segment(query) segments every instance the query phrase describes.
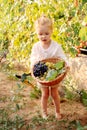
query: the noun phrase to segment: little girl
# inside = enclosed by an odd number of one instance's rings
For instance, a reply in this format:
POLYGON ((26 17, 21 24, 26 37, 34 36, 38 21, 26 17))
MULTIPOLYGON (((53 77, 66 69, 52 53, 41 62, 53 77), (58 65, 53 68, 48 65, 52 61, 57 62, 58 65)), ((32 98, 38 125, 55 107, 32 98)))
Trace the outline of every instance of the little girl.
MULTIPOLYGON (((39 40, 37 43, 35 43, 32 49, 31 56, 30 55, 31 69, 35 63, 39 61, 44 59, 49 58, 55 57, 55 58, 59 57, 64 60, 67 64, 68 67, 68 64, 67 59, 62 49, 61 45, 51 39, 51 37, 53 30, 53 25, 51 19, 50 19, 45 16, 42 16, 36 20, 35 25, 36 32, 39 40)), ((47 117, 47 101, 49 97, 50 94, 53 99, 55 107, 55 114, 57 119, 61 119, 62 115, 61 117, 60 108, 60 98, 58 92, 58 88, 59 84, 57 84, 53 86, 49 87, 51 86, 46 86, 42 85, 39 83, 37 83, 41 89, 42 94, 41 99, 42 116, 42 117, 46 119, 47 117)))

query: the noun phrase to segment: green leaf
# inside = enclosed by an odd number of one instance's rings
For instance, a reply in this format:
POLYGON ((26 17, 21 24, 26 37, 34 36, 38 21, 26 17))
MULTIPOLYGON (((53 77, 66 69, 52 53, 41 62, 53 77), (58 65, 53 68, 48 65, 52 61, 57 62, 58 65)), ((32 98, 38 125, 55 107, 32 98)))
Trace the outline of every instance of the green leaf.
POLYGON ((26 78, 26 74, 24 73, 21 77, 21 81, 24 82, 26 78))
POLYGON ((87 3, 87 0, 82 0, 82 4, 83 4, 87 3))
POLYGON ((77 130, 83 130, 81 125, 79 121, 76 122, 77 126, 77 130))
POLYGON ((75 56, 77 53, 76 49, 74 47, 70 47, 69 50, 71 54, 71 56, 75 56))
POLYGON ((58 74, 56 70, 52 69, 53 70, 49 70, 47 74, 46 79, 48 81, 54 80, 58 74))
POLYGON ((56 63, 55 66, 57 70, 62 69, 64 66, 64 61, 60 61, 56 63))
POLYGON ((87 41, 87 27, 85 27, 81 28, 81 30, 79 32, 79 37, 82 39, 80 40, 87 41))
POLYGON ((81 100, 84 105, 87 106, 87 92, 84 90, 82 90, 81 93, 81 100))
POLYGON ((87 99, 82 99, 82 102, 84 106, 87 106, 87 99))
POLYGON ((81 92, 81 96, 82 98, 87 99, 87 94, 86 90, 82 90, 81 92))
POLYGON ((78 130, 86 130, 87 128, 87 126, 82 126, 79 121, 76 121, 77 129, 78 130))
POLYGON ((21 109, 20 108, 19 104, 16 104, 16 105, 17 110, 21 109))
POLYGON ((58 73, 58 75, 64 73, 66 70, 63 68, 57 71, 58 73))

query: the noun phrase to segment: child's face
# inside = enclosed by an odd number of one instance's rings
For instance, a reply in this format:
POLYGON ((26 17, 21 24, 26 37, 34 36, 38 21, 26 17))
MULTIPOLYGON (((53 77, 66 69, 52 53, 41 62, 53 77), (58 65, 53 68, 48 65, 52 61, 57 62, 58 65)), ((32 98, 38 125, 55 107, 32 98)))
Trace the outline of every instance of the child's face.
POLYGON ((37 32, 38 37, 41 43, 42 42, 44 44, 46 44, 50 42, 51 38, 52 31, 48 26, 44 25, 45 26, 42 26, 36 30, 37 32))

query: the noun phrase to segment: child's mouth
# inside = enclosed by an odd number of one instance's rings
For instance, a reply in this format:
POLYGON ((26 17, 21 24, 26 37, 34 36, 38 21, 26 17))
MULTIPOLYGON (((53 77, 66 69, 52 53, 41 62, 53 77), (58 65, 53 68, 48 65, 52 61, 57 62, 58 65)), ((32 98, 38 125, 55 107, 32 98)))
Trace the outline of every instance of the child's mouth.
POLYGON ((48 41, 45 39, 41 40, 44 41, 48 41))

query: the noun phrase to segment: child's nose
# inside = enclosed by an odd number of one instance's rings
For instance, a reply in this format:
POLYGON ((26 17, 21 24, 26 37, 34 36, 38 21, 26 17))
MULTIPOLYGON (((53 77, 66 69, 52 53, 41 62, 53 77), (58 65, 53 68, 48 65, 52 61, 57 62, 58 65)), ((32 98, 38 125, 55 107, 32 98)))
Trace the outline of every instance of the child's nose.
POLYGON ((45 36, 46 35, 42 35, 43 39, 45 36))

